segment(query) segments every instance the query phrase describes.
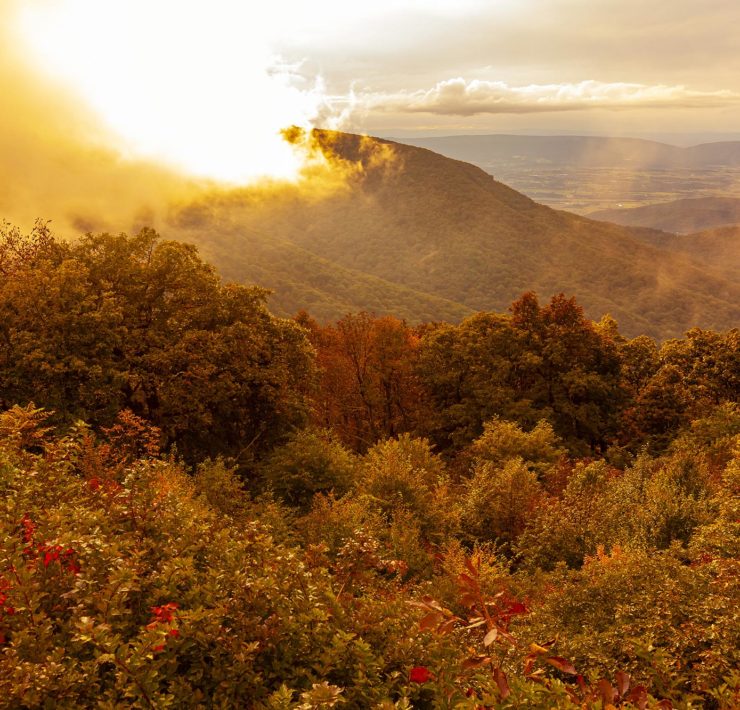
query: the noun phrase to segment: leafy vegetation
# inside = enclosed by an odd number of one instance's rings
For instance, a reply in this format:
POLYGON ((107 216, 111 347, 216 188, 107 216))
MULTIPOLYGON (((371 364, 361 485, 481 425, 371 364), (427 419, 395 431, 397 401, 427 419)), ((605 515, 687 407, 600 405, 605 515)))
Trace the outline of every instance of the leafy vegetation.
POLYGON ((110 426, 118 411, 128 409, 159 426, 164 438, 192 463, 210 455, 249 456, 268 447, 305 418, 305 402, 301 391, 310 380, 313 363, 301 329, 293 322, 272 317, 265 308, 266 291, 222 283, 212 267, 204 263, 191 245, 163 241, 149 229, 135 236, 89 235, 72 245, 55 239, 41 224, 27 237, 9 228, 0 235, 0 333, 0 403, 5 406, 37 399, 54 412, 55 421, 68 423, 80 418, 95 426, 110 426))
POLYGON ((0 708, 140 707, 361 708, 736 708, 740 703, 740 432, 738 331, 693 330, 660 345, 647 336, 625 339, 612 318, 591 322, 575 299, 559 294, 542 305, 533 293, 525 293, 504 313, 479 313, 457 324, 410 325, 395 317, 356 313, 324 326, 304 312, 291 321, 269 315, 263 290, 223 284, 191 246, 161 240, 148 229, 133 237, 93 234, 70 246, 39 227, 28 237, 6 228, 0 247, 0 708))

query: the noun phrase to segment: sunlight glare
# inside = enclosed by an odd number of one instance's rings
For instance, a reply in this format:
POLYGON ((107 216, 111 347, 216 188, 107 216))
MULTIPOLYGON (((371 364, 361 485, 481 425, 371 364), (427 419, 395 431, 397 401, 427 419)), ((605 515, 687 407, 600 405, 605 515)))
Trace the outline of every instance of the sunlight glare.
POLYGON ((59 2, 24 5, 20 15, 20 27, 41 68, 69 86, 100 115, 107 126, 120 138, 119 149, 134 156, 157 159, 191 174, 236 184, 264 176, 287 178, 295 176, 302 159, 279 135, 279 129, 293 124, 307 126, 321 98, 313 86, 292 86, 290 75, 270 69, 277 63, 260 24, 232 3, 151 2, 147 0, 129 0, 124 3, 110 3, 97 0, 66 0, 59 2))

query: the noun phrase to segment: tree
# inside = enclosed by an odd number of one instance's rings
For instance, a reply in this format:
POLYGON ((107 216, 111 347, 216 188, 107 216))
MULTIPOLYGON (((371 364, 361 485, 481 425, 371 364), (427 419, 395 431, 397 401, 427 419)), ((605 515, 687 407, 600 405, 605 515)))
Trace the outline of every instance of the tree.
POLYGON ((357 463, 354 456, 340 444, 330 431, 303 430, 296 433, 285 443, 273 450, 260 468, 266 486, 288 504, 306 510, 311 506, 313 496, 318 493, 333 493, 337 496, 341 496, 348 492, 355 481, 357 463))
POLYGON ((484 422, 496 416, 515 421, 534 424, 538 419, 521 388, 522 363, 526 361, 526 351, 520 337, 507 316, 491 313, 480 313, 465 320, 459 325, 442 325, 427 332, 423 338, 417 370, 429 404, 430 415, 421 424, 421 430, 442 450, 459 450, 482 434, 484 422))
POLYGON ((590 450, 603 450, 616 431, 618 410, 623 398, 619 382, 620 368, 617 347, 608 329, 598 328, 585 317, 582 307, 577 304, 575 298, 566 298, 562 293, 554 296, 546 307, 540 307, 534 294, 528 293, 511 305, 512 323, 521 333, 529 353, 526 381, 526 391, 533 403, 553 425, 556 432, 576 451, 584 453, 590 450))
POLYGON ((457 326, 443 326, 428 333, 423 339, 418 371, 435 413, 429 422, 429 435, 442 449, 463 447, 482 433, 484 422, 495 416, 517 422, 528 429, 542 419, 547 420, 572 451, 582 454, 604 449, 617 431, 618 415, 623 399, 619 377, 620 367, 617 346, 609 329, 594 327, 574 299, 559 295, 553 297, 547 306, 541 307, 534 293, 526 293, 511 306, 511 316, 481 312, 457 326))
POLYGON ((376 442, 414 429, 419 418, 420 390, 414 368, 418 354, 419 340, 413 331, 404 322, 390 316, 376 317, 366 313, 349 314, 333 325, 322 327, 304 316, 300 322, 308 326, 311 339, 317 351, 317 361, 320 373, 320 384, 314 397, 314 419, 319 426, 333 428, 343 442, 356 451, 365 451, 376 442))
POLYGON ((465 483, 461 503, 461 526, 464 534, 473 541, 496 541, 509 549, 521 535, 543 498, 543 489, 536 476, 521 458, 510 458, 498 466, 490 461, 478 461, 474 467, 472 477, 465 483))
POLYGON ((0 403, 4 407, 33 401, 54 411, 55 421, 68 424, 81 417, 95 426, 109 426, 119 410, 126 408, 154 423, 191 463, 218 454, 237 457, 245 464, 306 420, 306 385, 313 377, 313 354, 302 329, 292 321, 272 317, 265 306, 266 290, 222 283, 213 268, 202 261, 193 245, 162 241, 153 230, 142 230, 138 235, 88 235, 70 246, 56 241, 47 231, 36 231, 25 240, 7 229, 0 241, 0 264, 7 274, 0 284, 0 403))

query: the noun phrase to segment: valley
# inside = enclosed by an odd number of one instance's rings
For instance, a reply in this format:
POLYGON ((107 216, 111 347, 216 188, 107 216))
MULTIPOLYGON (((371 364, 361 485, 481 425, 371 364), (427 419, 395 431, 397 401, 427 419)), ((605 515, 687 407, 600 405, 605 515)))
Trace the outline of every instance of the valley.
POLYGON ((586 215, 599 210, 636 207, 687 198, 740 197, 740 165, 737 142, 711 143, 685 148, 648 140, 567 136, 525 136, 483 135, 401 139, 408 144, 428 148, 448 157, 472 163, 536 201, 549 206, 586 215))

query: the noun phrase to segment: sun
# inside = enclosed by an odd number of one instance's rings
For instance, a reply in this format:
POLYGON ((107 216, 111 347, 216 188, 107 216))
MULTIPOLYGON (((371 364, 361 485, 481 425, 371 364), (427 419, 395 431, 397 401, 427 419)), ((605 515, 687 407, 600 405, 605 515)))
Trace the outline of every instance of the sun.
POLYGON ((132 157, 154 159, 192 175, 230 183, 244 183, 262 177, 292 179, 299 173, 302 155, 281 137, 280 130, 290 125, 308 126, 321 99, 319 90, 282 68, 260 23, 247 11, 248 3, 129 0, 122 2, 102 2, 98 0, 59 0, 19 4, 16 20, 19 33, 37 69, 68 87, 83 104, 92 108, 115 139, 119 151, 132 157))

